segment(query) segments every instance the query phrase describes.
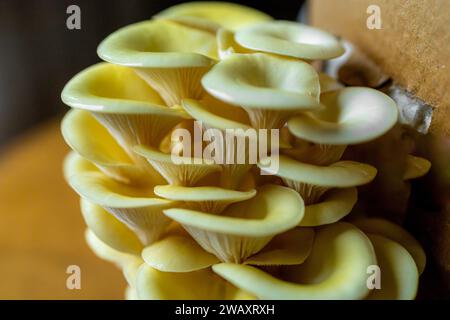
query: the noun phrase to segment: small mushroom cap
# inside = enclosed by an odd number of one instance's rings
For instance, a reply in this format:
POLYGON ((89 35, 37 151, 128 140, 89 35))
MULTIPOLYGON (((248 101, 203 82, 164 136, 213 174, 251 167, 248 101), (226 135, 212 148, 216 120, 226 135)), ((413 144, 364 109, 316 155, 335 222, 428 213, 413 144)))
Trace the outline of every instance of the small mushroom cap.
POLYGON ((274 185, 265 185, 259 189, 257 195, 248 200, 236 203, 231 205, 219 216, 197 211, 174 208, 163 211, 167 216, 181 224, 223 234, 235 235, 251 237, 255 237, 272 236, 294 227, 303 219, 304 210, 303 199, 293 190, 285 187, 274 185))
POLYGON ((318 226, 337 222, 350 213, 357 201, 357 188, 347 188, 345 189, 333 189, 327 192, 319 203, 309 205, 305 206, 305 213, 304 217, 298 226, 318 226))
POLYGON ((292 118, 288 122, 288 127, 292 134, 300 138, 316 143, 340 145, 345 144, 357 144, 376 139, 385 133, 393 127, 397 121, 398 114, 398 110, 394 101, 385 94, 375 89, 360 87, 349 87, 336 91, 328 92, 321 95, 321 103, 327 108, 319 109, 315 112, 305 113, 300 114, 292 118))
POLYGON ((302 59, 311 60, 321 60, 334 58, 343 54, 345 50, 337 38, 326 32, 316 28, 294 22, 278 20, 261 23, 238 30, 235 37, 237 42, 244 47, 249 49, 302 59))
POLYGON ((259 53, 253 54, 235 54, 216 64, 202 79, 203 87, 213 96, 228 103, 249 108, 258 108, 280 110, 309 110, 319 107, 318 98, 320 91, 320 86, 318 76, 314 68, 305 62, 290 60, 259 53))
POLYGON ((253 189, 248 191, 240 191, 209 186, 192 187, 188 187, 169 185, 164 185, 154 187, 154 193, 163 198, 179 201, 224 201, 237 202, 247 200, 255 196, 257 191, 253 189))
POLYGON ((160 19, 145 21, 127 26, 115 32, 102 41, 97 50, 98 54, 103 60, 116 64, 126 66, 148 68, 206 67, 211 65, 217 57, 216 39, 212 34, 176 23, 160 19))
POLYGON ((218 25, 225 27, 232 30, 236 30, 249 25, 263 21, 267 21, 273 19, 268 15, 255 9, 245 6, 233 3, 209 1, 207 2, 190 2, 176 5, 162 11, 156 15, 156 17, 169 18, 190 18, 191 23, 200 19, 200 21, 207 20, 218 25))
POLYGON ((418 287, 419 277, 418 270, 413 258, 407 250, 398 243, 382 236, 369 234, 368 236, 372 243, 377 257, 377 264, 380 268, 381 274, 380 280, 381 284, 381 288, 372 290, 366 299, 373 300, 413 300, 416 296, 418 287))
POLYGON ((283 267, 283 279, 277 278, 261 270, 251 266, 226 263, 218 264, 213 266, 213 271, 240 288, 253 294, 260 299, 297 299, 302 300, 321 299, 362 299, 370 292, 366 285, 367 275, 366 270, 369 265, 376 264, 376 257, 371 242, 360 230, 348 223, 339 222, 320 228, 316 233, 312 251, 304 263, 297 266, 283 267))
POLYGON ((426 256, 424 251, 419 242, 415 238, 399 225, 384 219, 378 218, 360 218, 351 222, 366 233, 368 233, 382 236, 389 239, 397 242, 409 252, 416 262, 419 273, 420 275, 425 268, 426 262, 426 256))
POLYGON ((173 235, 164 238, 148 246, 143 250, 142 255, 145 262, 150 266, 158 270, 165 272, 190 272, 206 268, 214 264, 220 262, 218 258, 202 249, 189 235, 173 235))
POLYGON ((351 161, 340 161, 327 166, 318 166, 300 162, 284 155, 279 155, 279 166, 278 171, 270 172, 270 169, 267 168, 258 164, 259 167, 280 177, 317 186, 346 188, 358 186, 366 184, 373 180, 377 172, 376 168, 367 164, 351 161))
POLYGON ((131 254, 140 255, 143 246, 139 239, 134 232, 127 227, 127 226, 101 207, 90 202, 85 199, 81 199, 81 210, 85 221, 90 230, 101 240, 106 244, 118 251, 131 254))
POLYGON ((418 157, 411 155, 407 155, 406 162, 406 166, 405 171, 403 177, 404 180, 408 180, 413 179, 420 177, 424 175, 430 170, 431 166, 431 162, 426 159, 419 157, 418 157))

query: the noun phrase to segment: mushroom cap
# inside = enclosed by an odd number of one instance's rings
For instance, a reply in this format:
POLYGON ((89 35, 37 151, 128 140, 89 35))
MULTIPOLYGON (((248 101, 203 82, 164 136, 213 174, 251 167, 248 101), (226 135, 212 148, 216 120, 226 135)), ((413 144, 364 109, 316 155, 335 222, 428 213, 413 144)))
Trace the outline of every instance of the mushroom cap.
POLYGON ((367 234, 373 245, 377 259, 377 264, 380 268, 381 274, 380 283, 381 281, 381 288, 372 290, 366 299, 373 300, 413 300, 417 293, 419 278, 418 270, 413 258, 407 250, 398 243, 387 238, 377 235, 367 234))
POLYGON ((253 299, 252 296, 235 287, 214 274, 210 269, 204 269, 191 272, 162 272, 143 263, 140 267, 137 273, 136 288, 139 298, 145 300, 175 300, 196 299, 209 300, 240 299, 253 299))
POLYGON ((226 263, 218 264, 213 266, 213 271, 241 289, 251 293, 260 299, 297 299, 301 300, 320 299, 362 299, 368 294, 369 290, 366 285, 367 275, 366 271, 368 266, 376 264, 376 257, 371 242, 360 230, 348 223, 339 222, 319 228, 316 233, 312 251, 304 263, 297 266, 283 267, 284 279, 280 279, 252 266, 226 263))
POLYGON ((82 71, 72 78, 65 86, 61 95, 63 102, 71 107, 98 113, 139 114, 153 114, 170 117, 177 117, 181 119, 188 119, 189 117, 183 110, 169 108, 165 105, 158 93, 143 80, 131 69, 124 67, 107 63, 98 63, 82 71))
POLYGON ((407 155, 406 160, 406 166, 405 171, 403 177, 404 180, 408 180, 413 179, 420 177, 424 175, 430 170, 431 166, 431 162, 426 159, 419 157, 418 157, 411 155, 407 155))
POLYGON ((322 200, 318 203, 305 206, 305 215, 299 225, 304 227, 313 226, 318 226, 337 222, 350 213, 357 201, 357 190, 354 186, 353 188, 335 189, 330 190, 324 195, 322 200))
POLYGON ((167 18, 189 18, 188 22, 195 26, 195 20, 200 21, 207 20, 212 23, 222 26, 231 30, 236 30, 252 24, 273 19, 268 15, 255 9, 245 6, 233 3, 210 1, 206 2, 191 2, 179 4, 166 9, 157 14, 156 17, 167 18))
POLYGON ((256 108, 280 110, 309 110, 319 107, 318 99, 320 88, 318 76, 313 67, 302 61, 289 60, 260 53, 253 54, 235 54, 216 64, 202 79, 202 84, 208 93, 221 100, 234 105, 243 106, 247 108, 256 108))
POLYGON ((274 185, 265 185, 258 189, 257 195, 248 200, 232 204, 219 216, 197 211, 175 208, 165 210, 164 212, 167 216, 181 224, 223 234, 235 235, 251 237, 255 237, 272 236, 295 227, 303 218, 304 210, 303 199, 294 191, 285 187, 274 185))
POLYGON ((397 121, 398 114, 398 110, 394 101, 384 93, 374 89, 362 87, 348 87, 340 90, 325 93, 321 95, 321 104, 327 108, 319 109, 315 112, 305 113, 300 114, 292 118, 288 122, 288 127, 292 134, 300 138, 316 143, 340 145, 345 144, 356 144, 365 142, 376 139, 385 133, 394 126, 397 121))
POLYGON ((378 218, 360 218, 351 222, 366 233, 370 234, 379 235, 389 239, 395 241, 405 248, 409 252, 416 262, 419 273, 420 274, 424 271, 426 263, 426 256, 424 251, 419 242, 415 238, 399 225, 384 219, 378 218))
POLYGON ((318 60, 329 59, 337 57, 344 53, 344 48, 336 37, 326 32, 316 28, 298 23, 289 21, 278 20, 272 21, 264 22, 238 30, 235 36, 237 42, 242 46, 249 49, 302 59, 311 60, 318 60))
POLYGON ((160 186, 155 186, 154 191, 159 197, 177 201, 190 201, 194 202, 205 201, 224 201, 237 202, 247 200, 255 196, 257 191, 253 189, 248 191, 240 191, 210 186, 188 187, 169 185, 162 185, 160 186))
POLYGON ((139 256, 143 247, 143 246, 136 234, 123 223, 101 207, 90 202, 85 199, 81 199, 81 210, 85 221, 90 230, 102 241, 109 246, 114 249, 121 252, 137 255, 139 256))
POLYGON ((98 55, 104 60, 119 65, 144 68, 168 68, 191 67, 204 67, 212 65, 216 57, 216 39, 212 34, 169 21, 160 19, 136 23, 125 27, 113 33, 101 42, 97 50, 98 55))
POLYGON ((317 186, 346 188, 358 186, 366 184, 373 180, 377 172, 376 168, 367 164, 351 161, 340 161, 327 166, 319 166, 300 162, 284 155, 279 155, 279 166, 278 171, 271 172, 270 169, 258 164, 259 167, 271 173, 283 178, 317 186))
POLYGON ((228 29, 224 28, 217 29, 217 35, 216 33, 218 51, 219 57, 221 60, 226 58, 233 54, 238 53, 252 53, 252 51, 241 46, 235 41, 234 32, 228 29))

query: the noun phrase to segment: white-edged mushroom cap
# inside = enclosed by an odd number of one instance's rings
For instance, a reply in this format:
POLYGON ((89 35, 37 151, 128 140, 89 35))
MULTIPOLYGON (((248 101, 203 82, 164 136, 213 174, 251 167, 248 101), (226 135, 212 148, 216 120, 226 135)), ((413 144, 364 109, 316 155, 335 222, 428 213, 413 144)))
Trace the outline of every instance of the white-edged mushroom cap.
POLYGON ((292 134, 298 137, 315 143, 340 145, 341 144, 356 144, 365 142, 376 139, 385 133, 393 127, 397 121, 398 114, 398 110, 394 101, 384 93, 374 89, 362 87, 348 87, 340 90, 325 93, 321 95, 321 104, 326 107, 313 112, 299 114, 292 118, 288 122, 288 127, 292 134))
POLYGON ((372 300, 414 300, 417 292, 419 279, 419 274, 414 260, 408 251, 398 243, 394 241, 379 235, 367 234, 372 243, 377 257, 377 264, 381 272, 380 282, 381 288, 372 289, 367 299, 372 300))
POLYGON ((205 20, 232 30, 236 30, 246 26, 254 24, 259 22, 271 20, 273 18, 262 12, 252 8, 234 3, 210 1, 205 2, 193 1, 195 2, 182 3, 168 8, 158 13, 156 17, 166 18, 170 19, 177 18, 190 18, 185 22, 194 27, 203 27, 202 21, 205 20), (196 21, 200 21, 200 25, 197 24, 196 21))
POLYGON ((367 267, 376 264, 376 257, 371 242, 360 230, 348 223, 340 222, 319 228, 316 233, 312 251, 304 263, 297 266, 291 266, 283 267, 283 277, 280 279, 252 266, 226 263, 214 265, 212 270, 236 286, 254 295, 260 299, 294 299, 298 300, 325 299, 363 299, 369 292, 367 285, 367 267))
POLYGON ((249 108, 258 108, 280 110, 310 110, 318 107, 318 98, 320 91, 320 86, 317 73, 309 64, 301 61, 294 61, 259 53, 253 54, 235 54, 216 64, 202 79, 203 87, 213 96, 228 103, 249 108))
POLYGON ((236 41, 244 47, 249 49, 303 59, 310 60, 321 60, 334 58, 344 54, 344 48, 336 37, 327 32, 313 27, 290 21, 277 20, 256 24, 237 31, 236 36, 236 41))

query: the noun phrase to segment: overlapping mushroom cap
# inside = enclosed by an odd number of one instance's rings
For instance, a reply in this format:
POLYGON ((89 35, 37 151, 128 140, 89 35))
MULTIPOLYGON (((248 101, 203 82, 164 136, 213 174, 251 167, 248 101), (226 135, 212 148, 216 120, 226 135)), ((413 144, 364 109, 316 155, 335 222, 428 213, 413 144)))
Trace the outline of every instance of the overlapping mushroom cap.
MULTIPOLYGON (((123 272, 128 284, 125 296, 129 299, 414 299, 419 275, 425 268, 425 254, 417 241, 399 226, 385 220, 370 218, 351 219, 360 186, 370 183, 378 171, 366 163, 344 160, 347 146, 374 140, 387 132, 397 122, 397 108, 389 97, 373 89, 344 86, 326 74, 316 71, 309 62, 337 57, 344 51, 336 37, 320 30, 289 21, 272 21, 270 16, 250 8, 222 2, 195 2, 178 5, 163 11, 150 20, 123 28, 113 33, 100 44, 97 54, 108 63, 97 64, 76 75, 64 88, 61 99, 72 108, 64 118, 61 129, 66 142, 73 149, 64 162, 64 177, 81 198, 81 210, 87 226, 86 241, 98 256, 117 265, 123 272), (209 154, 189 152, 206 146, 206 141, 176 140, 178 129, 191 135, 198 127, 241 142, 209 154), (367 286, 368 270, 374 266, 381 268, 382 289, 373 291, 367 286), (279 140, 269 142, 262 154, 260 129, 279 133, 279 140)), ((431 168, 428 160, 409 155, 402 175, 406 181, 423 175, 431 168)))

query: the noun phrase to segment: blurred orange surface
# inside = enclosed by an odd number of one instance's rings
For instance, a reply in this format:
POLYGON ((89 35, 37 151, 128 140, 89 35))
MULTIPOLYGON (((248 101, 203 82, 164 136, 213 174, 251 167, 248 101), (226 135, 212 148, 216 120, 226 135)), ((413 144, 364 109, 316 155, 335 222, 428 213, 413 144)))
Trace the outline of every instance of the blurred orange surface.
POLYGON ((120 271, 112 265, 97 258, 90 250, 84 240, 85 225, 79 209, 79 198, 64 181, 62 171, 62 162, 69 149, 65 144, 59 130, 59 121, 54 121, 30 131, 2 150, 0 157, 0 299, 123 299, 126 284, 120 271), (69 290, 66 286, 67 275, 66 270, 69 265, 78 265, 81 270, 81 290, 69 290))

